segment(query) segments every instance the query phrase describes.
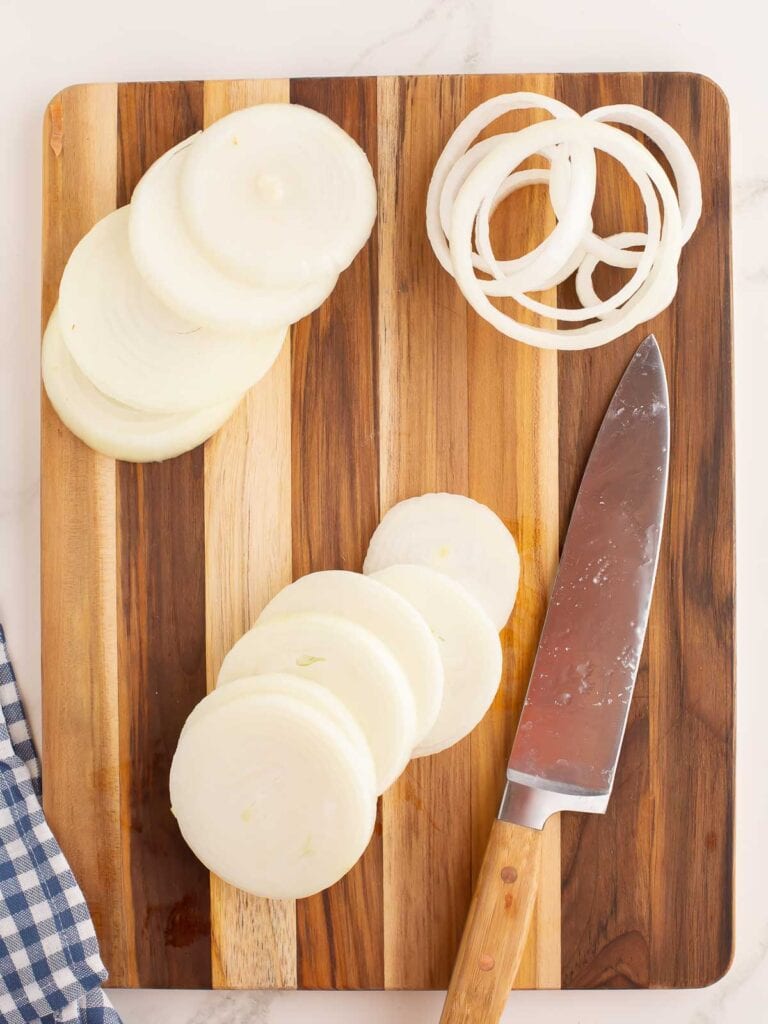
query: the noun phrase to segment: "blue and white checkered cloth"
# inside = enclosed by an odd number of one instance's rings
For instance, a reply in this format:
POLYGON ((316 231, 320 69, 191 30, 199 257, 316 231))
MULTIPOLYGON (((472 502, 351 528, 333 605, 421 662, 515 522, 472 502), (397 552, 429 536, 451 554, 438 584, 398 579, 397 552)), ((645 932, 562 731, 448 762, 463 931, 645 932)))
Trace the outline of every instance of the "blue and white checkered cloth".
POLYGON ((0 1020, 5 1024, 28 1024, 39 1021, 49 1024, 120 1024, 120 1019, 101 987, 107 975, 99 953, 97 940, 85 899, 55 838, 47 825, 42 809, 40 767, 22 707, 3 632, 0 624, 0 1020))

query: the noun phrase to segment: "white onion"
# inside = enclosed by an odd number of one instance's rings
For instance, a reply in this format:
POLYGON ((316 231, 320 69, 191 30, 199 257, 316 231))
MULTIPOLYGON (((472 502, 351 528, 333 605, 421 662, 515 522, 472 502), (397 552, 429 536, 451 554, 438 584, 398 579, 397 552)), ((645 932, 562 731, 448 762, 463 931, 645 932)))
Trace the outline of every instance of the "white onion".
POLYGON ((416 744, 427 733, 436 720, 443 697, 444 675, 436 641, 423 619, 408 602, 383 585, 355 572, 340 570, 325 570, 307 574, 281 590, 266 606, 261 613, 258 623, 271 621, 289 614, 321 612, 342 617, 371 632, 389 648, 408 679, 416 705, 416 744))
POLYGON ((370 783, 370 760, 332 716, 295 692, 297 680, 283 690, 280 675, 272 675, 263 689, 255 679, 251 690, 232 700, 213 692, 201 703, 214 705, 182 732, 172 763, 169 780, 172 809, 184 838, 197 857, 224 881, 261 897, 298 899, 326 888, 347 872, 363 853, 374 827, 376 806, 370 783))
POLYGON ((391 650, 370 631, 337 615, 300 613, 258 623, 241 637, 224 659, 217 682, 221 686, 244 676, 272 672, 289 672, 311 681, 319 689, 325 689, 336 695, 351 712, 362 729, 374 758, 376 769, 376 793, 382 793, 400 775, 408 761, 416 739, 416 707, 408 680, 391 650))
MULTIPOLYGON (((584 305, 579 309, 556 307, 537 301, 518 291, 512 291, 508 293, 522 306, 542 316, 563 321, 583 321, 595 318, 605 317, 608 313, 616 309, 636 293, 649 274, 658 250, 661 222, 657 198, 647 174, 633 174, 631 175, 638 186, 645 205, 647 229, 645 235, 645 247, 639 256, 634 274, 613 296, 606 300, 597 300, 594 304, 584 305)), ((590 232, 588 239, 595 237, 590 232)))
POLYGON ((445 693, 436 722, 412 753, 414 757, 425 756, 448 748, 472 731, 488 710, 498 690, 502 671, 502 648, 496 627, 476 598, 458 582, 441 572, 422 565, 395 565, 375 573, 372 577, 393 589, 411 603, 423 616, 437 639, 445 674, 445 693))
POLYGON ((520 568, 520 559, 514 538, 503 521, 488 507, 464 495, 449 493, 428 493, 401 501, 387 511, 373 534, 365 557, 363 570, 368 576, 395 565, 422 565, 443 573, 464 587, 482 606, 499 631, 504 628, 516 600, 520 568))
POLYGON ((593 249, 584 254, 576 270, 575 287, 578 298, 584 307, 601 305, 601 301, 594 289, 593 280, 594 271, 598 263, 602 262, 615 267, 625 268, 638 265, 642 254, 629 247, 645 245, 648 237, 642 232, 621 232, 600 240, 606 243, 605 255, 601 256, 593 249), (634 262, 617 261, 617 254, 623 254, 634 262))
POLYGON ((69 351, 83 373, 105 394, 136 409, 160 413, 188 412, 237 399, 266 374, 280 352, 287 333, 285 325, 261 333, 226 334, 179 317, 155 296, 136 269, 128 243, 129 207, 122 207, 103 218, 81 239, 68 260, 61 281, 58 306, 60 323, 69 351))
MULTIPOLYGON (((494 197, 486 196, 478 212, 475 227, 477 253, 473 255, 473 263, 476 268, 487 273, 494 273, 498 281, 503 278, 508 283, 510 271, 529 267, 539 251, 539 246, 525 255, 512 260, 497 261, 492 251, 490 239, 490 219, 500 203, 515 191, 531 185, 548 185, 552 194, 555 167, 569 161, 554 157, 551 169, 531 169, 515 172, 507 177, 494 197)), ((556 286, 571 276, 581 261, 584 252, 577 248, 557 271, 537 282, 535 287, 529 286, 528 290, 543 291, 556 286)), ((483 290, 488 294, 501 295, 500 287, 496 281, 483 281, 483 290)), ((563 258, 565 247, 561 245, 558 249, 558 262, 563 258)), ((520 293, 514 288, 509 294, 520 293)), ((587 230, 591 228, 590 217, 587 230)))

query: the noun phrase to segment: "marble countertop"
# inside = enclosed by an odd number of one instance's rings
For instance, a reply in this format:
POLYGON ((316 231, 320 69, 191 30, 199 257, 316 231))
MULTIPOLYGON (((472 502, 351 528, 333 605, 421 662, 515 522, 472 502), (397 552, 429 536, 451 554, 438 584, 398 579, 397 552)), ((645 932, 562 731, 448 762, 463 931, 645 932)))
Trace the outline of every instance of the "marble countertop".
MULTIPOLYGON (((767 16, 742 0, 723 5, 707 0, 648 0, 640 5, 564 0, 525 4, 508 0, 324 0, 220 0, 213 6, 173 0, 134 0, 123 8, 94 0, 47 4, 25 0, 0 0, 0 96, 4 97, 0 155, 0 618, 5 624, 25 699, 39 723, 39 433, 38 362, 40 237, 40 124, 46 101, 62 87, 77 81, 501 71, 693 70, 714 77, 730 97, 733 136, 738 534, 738 703, 737 938, 734 966, 724 980, 703 991, 514 993, 504 1019, 562 1024, 636 1024, 757 1024, 768 1013, 768 924, 762 866, 768 841, 768 748, 762 735, 768 704, 757 639, 768 617, 767 554, 759 540, 768 526, 768 484, 760 394, 768 367, 768 259, 764 237, 768 219, 768 147, 765 143, 764 106, 768 83, 764 38, 767 16)), ((436 993, 217 993, 117 991, 113 997, 127 1024, 293 1024, 300 1021, 379 1024, 414 1024, 438 1019, 441 996, 436 993)))

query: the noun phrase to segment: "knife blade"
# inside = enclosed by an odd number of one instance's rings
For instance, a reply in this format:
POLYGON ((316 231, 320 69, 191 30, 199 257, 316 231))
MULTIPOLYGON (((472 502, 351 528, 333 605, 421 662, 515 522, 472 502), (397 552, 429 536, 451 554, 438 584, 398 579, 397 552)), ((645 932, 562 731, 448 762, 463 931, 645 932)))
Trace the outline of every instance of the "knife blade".
POLYGON ((508 783, 499 816, 515 823, 541 828, 548 816, 559 809, 604 813, 611 792, 645 636, 656 570, 667 491, 670 425, 668 392, 662 357, 653 334, 639 346, 621 380, 606 413, 589 458, 576 499, 507 770, 508 783))
POLYGON ((506 787, 480 870, 441 1019, 442 1024, 491 1024, 499 1019, 520 962, 537 890, 541 831, 550 815, 565 810, 604 813, 611 794, 646 631, 658 560, 666 500, 670 437, 669 400, 663 360, 655 336, 649 335, 635 352, 611 400, 588 459, 575 502, 506 773, 506 787))

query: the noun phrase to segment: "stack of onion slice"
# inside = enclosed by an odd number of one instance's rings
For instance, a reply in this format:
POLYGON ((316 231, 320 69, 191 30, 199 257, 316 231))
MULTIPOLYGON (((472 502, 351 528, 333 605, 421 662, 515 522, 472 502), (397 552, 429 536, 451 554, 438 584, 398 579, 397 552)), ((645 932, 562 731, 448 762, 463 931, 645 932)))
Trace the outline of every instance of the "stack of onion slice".
POLYGON ((203 863, 227 882, 267 898, 300 898, 330 886, 352 866, 367 846, 376 816, 376 800, 402 773, 411 757, 434 755, 460 741, 480 722, 495 698, 503 671, 500 635, 515 602, 520 561, 513 536, 490 508, 458 494, 429 494, 404 500, 389 510, 372 537, 362 574, 344 570, 322 570, 302 577, 278 592, 223 659, 215 690, 195 706, 181 732, 170 776, 171 803, 184 839, 203 863))
POLYGON ((436 257, 453 278, 472 307, 501 333, 537 347, 576 350, 608 343, 666 308, 675 294, 681 249, 696 228, 702 204, 699 172, 692 154, 678 133, 654 113, 634 105, 606 106, 581 116, 560 101, 531 92, 498 96, 476 107, 456 128, 436 164, 427 198, 427 232, 436 257), (513 191, 534 185, 547 185, 556 223, 550 235, 533 250, 516 259, 497 259, 490 240, 490 220, 497 206, 513 191), (595 152, 600 151, 619 161, 638 189, 645 208, 645 232, 620 232, 604 239, 593 231, 592 209, 598 187, 595 152), (520 109, 544 109, 551 118, 516 131, 473 142, 480 132, 503 114, 520 109), (599 262, 634 270, 630 279, 610 298, 600 300, 591 280, 599 262), (536 300, 530 294, 553 288, 574 274, 581 309, 561 308, 536 300), (530 325, 500 310, 490 299, 512 298, 522 308, 549 319, 581 325, 570 329, 530 325), (662 151, 674 175, 675 188, 657 158, 626 129, 639 130, 662 151), (521 170, 520 165, 534 155, 545 159, 549 167, 521 170))
POLYGON ((57 304, 43 342, 43 378, 50 400, 64 423, 87 444, 106 455, 130 461, 158 461, 178 455, 207 439, 230 416, 244 394, 267 373, 281 350, 289 325, 317 308, 333 290, 338 277, 367 240, 376 214, 376 186, 366 154, 336 123, 313 110, 292 104, 265 104, 231 113, 160 157, 139 182, 130 205, 107 215, 77 244, 64 270, 57 304))

